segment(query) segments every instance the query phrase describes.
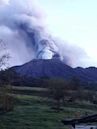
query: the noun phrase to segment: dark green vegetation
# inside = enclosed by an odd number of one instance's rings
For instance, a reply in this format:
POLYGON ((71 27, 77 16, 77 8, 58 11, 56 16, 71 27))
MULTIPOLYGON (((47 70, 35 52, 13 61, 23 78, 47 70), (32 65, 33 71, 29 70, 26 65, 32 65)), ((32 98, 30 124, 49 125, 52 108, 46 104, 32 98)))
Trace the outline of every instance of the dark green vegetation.
POLYGON ((77 113, 79 113, 81 115, 85 115, 86 112, 90 114, 95 113, 97 112, 96 110, 97 108, 95 105, 89 104, 76 104, 74 107, 74 104, 68 104, 64 105, 64 110, 59 112, 57 112, 54 110, 50 108, 50 100, 49 100, 45 98, 44 99, 40 97, 29 96, 23 95, 15 95, 16 100, 15 105, 15 106, 14 110, 5 114, 1 115, 0 116, 0 129, 46 129, 64 129, 68 127, 64 127, 64 126, 61 122, 62 119, 67 118, 76 117, 77 113))
MULTIPOLYGON (((61 79, 40 79, 38 83, 38 85, 40 84, 40 88, 39 86, 35 85, 34 85, 37 81, 35 80, 34 79, 35 83, 30 83, 31 87, 28 87, 28 85, 24 87, 20 77, 18 78, 15 74, 11 73, 8 72, 10 71, 6 71, 3 75, 1 72, 0 89, 0 100, 1 98, 0 105, 0 129, 62 129, 69 128, 65 126, 60 122, 65 118, 74 118, 83 116, 87 114, 93 114, 97 113, 97 99, 96 101, 97 95, 97 91, 90 90, 84 89, 84 88, 80 86, 80 82, 78 79, 74 78, 69 81, 68 81, 61 79), (19 87, 16 80, 20 80, 19 87), (14 86, 10 86, 14 83, 13 82, 18 85, 14 86)), ((26 79, 24 76, 23 81, 26 79)))
MULTIPOLYGON (((19 95, 13 94, 14 100, 14 109, 11 111, 4 114, 0 114, 0 129, 65 129, 69 127, 64 126, 61 122, 62 119, 67 118, 73 118, 83 116, 87 114, 92 114, 97 113, 97 105, 91 103, 87 101, 87 102, 82 101, 78 102, 67 102, 65 101, 63 106, 63 110, 61 110, 58 112, 52 108, 52 103, 53 103, 52 99, 48 98, 49 97, 44 97, 34 96, 34 92, 32 95, 19 95)), ((31 88, 33 89, 28 88, 27 89, 29 89, 29 92, 32 90, 37 91, 44 91, 47 89, 35 88, 31 88)), ((26 91, 26 87, 24 88, 20 87, 22 88, 16 88, 16 90, 21 90, 25 91, 24 93, 27 94, 26 91)), ((14 88, 15 90, 15 87, 14 88)))

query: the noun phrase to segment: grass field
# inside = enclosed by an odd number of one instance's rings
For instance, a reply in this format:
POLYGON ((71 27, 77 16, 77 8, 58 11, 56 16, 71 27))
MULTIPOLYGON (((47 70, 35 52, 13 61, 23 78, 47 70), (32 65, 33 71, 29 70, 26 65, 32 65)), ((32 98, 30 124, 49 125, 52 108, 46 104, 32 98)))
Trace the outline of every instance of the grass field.
POLYGON ((64 110, 63 110, 59 112, 54 111, 56 110, 51 109, 51 104, 52 104, 50 100, 49 99, 35 96, 27 95, 15 95, 15 103, 14 110, 10 112, 3 114, 0 115, 0 129, 64 129, 69 128, 65 126, 60 122, 65 118, 74 118, 76 117, 76 113, 79 112, 82 117, 87 111, 88 114, 92 114, 97 113, 97 105, 95 105, 88 103, 82 103, 78 104, 70 103, 64 104, 64 110))

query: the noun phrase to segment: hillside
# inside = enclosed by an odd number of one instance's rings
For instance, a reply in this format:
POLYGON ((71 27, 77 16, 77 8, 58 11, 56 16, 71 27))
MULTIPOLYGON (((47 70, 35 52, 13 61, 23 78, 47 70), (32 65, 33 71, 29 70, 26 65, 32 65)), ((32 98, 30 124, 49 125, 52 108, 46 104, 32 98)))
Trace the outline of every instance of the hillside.
POLYGON ((76 67, 78 68, 73 68, 65 64, 58 59, 45 60, 41 59, 43 60, 33 60, 23 65, 19 66, 12 67, 11 69, 16 71, 16 72, 22 76, 24 76, 37 79, 40 78, 59 78, 70 79, 74 77, 78 78, 79 80, 80 78, 80 81, 88 83, 90 82, 91 83, 97 82, 97 68, 93 67, 86 68, 76 67))

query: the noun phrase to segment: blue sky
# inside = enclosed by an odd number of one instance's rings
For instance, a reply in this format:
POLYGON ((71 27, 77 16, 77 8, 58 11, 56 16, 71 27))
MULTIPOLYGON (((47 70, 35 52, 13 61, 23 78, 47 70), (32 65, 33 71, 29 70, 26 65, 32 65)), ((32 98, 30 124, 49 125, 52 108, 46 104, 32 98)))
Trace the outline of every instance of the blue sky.
POLYGON ((80 47, 86 52, 90 59, 86 60, 89 65, 95 65, 97 66, 97 28, 97 0, 39 0, 39 2, 43 8, 46 14, 46 19, 47 25, 52 34, 59 37, 60 38, 65 40, 72 44, 76 45, 80 47))

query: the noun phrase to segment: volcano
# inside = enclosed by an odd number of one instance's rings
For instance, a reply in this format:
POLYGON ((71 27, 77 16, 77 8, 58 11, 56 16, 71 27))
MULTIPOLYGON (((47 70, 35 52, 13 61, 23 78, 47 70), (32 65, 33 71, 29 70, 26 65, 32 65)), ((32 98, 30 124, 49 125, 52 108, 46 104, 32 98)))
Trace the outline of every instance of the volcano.
POLYGON ((21 75, 23 75, 28 77, 37 78, 44 78, 42 77, 46 78, 44 77, 51 78, 64 78, 69 79, 70 77, 74 75, 74 70, 70 67, 59 60, 57 59, 52 59, 48 60, 50 59, 46 60, 40 59, 36 60, 37 59, 33 60, 23 65, 14 67, 11 69, 13 69, 18 73, 21 75))
POLYGON ((97 68, 95 67, 83 68, 81 67, 73 68, 65 64, 61 61, 59 60, 61 59, 51 59, 45 60, 41 59, 35 60, 37 59, 33 60, 23 65, 19 66, 12 67, 11 69, 15 70, 19 75, 37 79, 42 78, 55 78, 72 79, 74 77, 79 78, 81 82, 92 83, 97 82, 97 68))

